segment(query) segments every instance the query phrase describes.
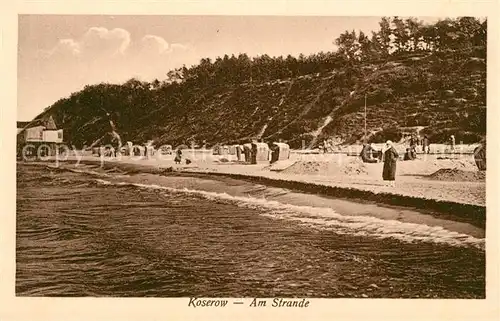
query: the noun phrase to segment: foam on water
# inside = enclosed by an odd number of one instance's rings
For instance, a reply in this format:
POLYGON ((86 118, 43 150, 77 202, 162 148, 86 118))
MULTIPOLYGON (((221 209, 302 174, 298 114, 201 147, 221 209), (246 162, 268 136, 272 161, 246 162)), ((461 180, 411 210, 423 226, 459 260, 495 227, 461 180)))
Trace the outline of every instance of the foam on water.
POLYGON ((151 184, 147 184, 120 182, 113 182, 100 179, 95 179, 99 184, 119 186, 132 186, 137 188, 161 190, 171 193, 188 194, 219 202, 228 202, 241 207, 264 210, 261 215, 275 219, 279 219, 293 221, 299 224, 313 228, 330 230, 338 234, 345 234, 359 236, 365 236, 377 238, 391 238, 406 242, 430 242, 462 247, 473 247, 484 250, 486 240, 468 235, 448 230, 443 227, 381 219, 375 217, 343 215, 330 208, 292 205, 262 198, 235 196, 223 193, 189 189, 185 188, 181 189, 151 184))

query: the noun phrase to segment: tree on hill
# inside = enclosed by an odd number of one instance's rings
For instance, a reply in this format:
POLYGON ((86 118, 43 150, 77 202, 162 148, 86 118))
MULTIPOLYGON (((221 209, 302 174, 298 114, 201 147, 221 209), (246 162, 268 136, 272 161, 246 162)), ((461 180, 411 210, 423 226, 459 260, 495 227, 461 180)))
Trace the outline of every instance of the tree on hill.
POLYGON ((414 51, 419 51, 422 43, 423 39, 422 31, 423 23, 422 21, 419 21, 415 18, 409 17, 411 18, 406 19, 405 22, 409 40, 410 41, 409 50, 414 51))
POLYGON ((409 34, 408 34, 405 22, 397 16, 392 19, 392 23, 394 27, 392 30, 394 38, 395 52, 398 53, 405 52, 409 51, 408 45, 410 38, 409 34))
POLYGON ((352 31, 346 31, 339 36, 335 41, 336 46, 337 44, 339 54, 343 56, 347 60, 358 60, 360 53, 360 44, 357 37, 356 33, 353 29, 352 31))
POLYGON ((346 30, 333 41, 339 50, 321 52, 309 55, 271 57, 265 54, 253 58, 243 54, 201 59, 199 63, 190 67, 184 66, 167 72, 164 79, 155 79, 151 83, 132 78, 122 84, 105 84, 87 85, 84 89, 56 102, 42 113, 53 115, 56 123, 62 125, 70 142, 81 145, 90 143, 109 132, 109 119, 113 121, 123 140, 156 138, 163 143, 171 140, 198 139, 202 134, 213 140, 228 136, 237 139, 255 136, 266 125, 266 135, 299 118, 283 133, 284 137, 292 137, 296 132, 305 131, 294 138, 299 140, 310 135, 333 109, 340 115, 326 127, 326 133, 341 132, 346 135, 355 135, 364 93, 370 94, 371 102, 377 107, 377 117, 391 118, 391 127, 400 119, 408 119, 419 124, 431 125, 437 123, 453 122, 475 134, 485 131, 486 104, 485 67, 487 32, 487 21, 471 17, 442 20, 432 24, 425 24, 415 18, 383 17, 379 23, 379 29, 368 35, 364 31, 346 30), (419 65, 418 59, 408 61, 405 56, 424 51, 429 59, 419 65), (397 60, 401 67, 390 69, 390 60, 397 60), (243 124, 234 119, 248 119, 243 124), (311 75, 305 79, 296 79, 305 75, 311 75), (197 126, 182 126, 186 122, 197 126), (304 110, 308 111, 304 117, 300 116, 304 110), (417 109, 417 115, 409 117, 417 109))

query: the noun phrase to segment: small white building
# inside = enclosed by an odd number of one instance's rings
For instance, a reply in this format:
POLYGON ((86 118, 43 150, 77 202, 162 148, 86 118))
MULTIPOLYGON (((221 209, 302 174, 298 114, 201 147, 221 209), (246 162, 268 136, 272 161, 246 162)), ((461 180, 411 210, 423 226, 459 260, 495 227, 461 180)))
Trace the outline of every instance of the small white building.
POLYGON ((17 122, 17 141, 18 153, 22 151, 23 147, 29 144, 36 148, 41 145, 45 145, 50 146, 49 154, 53 154, 57 152, 58 146, 63 143, 63 130, 57 128, 53 119, 50 115, 48 118, 37 119, 30 122, 17 122))

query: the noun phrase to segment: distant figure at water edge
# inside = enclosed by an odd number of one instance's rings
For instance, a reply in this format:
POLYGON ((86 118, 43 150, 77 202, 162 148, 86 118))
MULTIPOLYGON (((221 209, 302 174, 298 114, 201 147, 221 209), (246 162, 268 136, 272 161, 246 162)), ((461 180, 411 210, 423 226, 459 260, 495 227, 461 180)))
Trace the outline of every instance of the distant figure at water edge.
POLYGON ((454 151, 455 149, 455 139, 454 135, 451 135, 450 138, 450 147, 451 151, 454 151))
POLYGON ((384 153, 384 163, 382 176, 384 181, 390 181, 390 186, 395 187, 395 183, 396 163, 399 156, 396 150, 393 145, 392 141, 386 141, 386 149, 384 153))

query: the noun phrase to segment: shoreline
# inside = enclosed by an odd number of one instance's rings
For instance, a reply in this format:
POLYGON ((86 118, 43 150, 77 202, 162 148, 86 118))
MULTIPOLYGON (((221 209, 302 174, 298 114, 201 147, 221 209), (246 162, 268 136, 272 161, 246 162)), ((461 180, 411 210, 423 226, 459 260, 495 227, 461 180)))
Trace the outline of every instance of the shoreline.
MULTIPOLYGON (((471 223, 485 229, 486 221, 486 207, 477 205, 446 201, 442 201, 409 196, 393 193, 380 193, 359 189, 347 187, 332 186, 292 180, 281 180, 260 176, 240 174, 208 172, 206 173, 196 173, 205 176, 220 176, 243 180, 274 187, 279 187, 298 191, 309 194, 317 194, 342 199, 353 200, 361 202, 377 203, 383 205, 398 206, 426 211, 431 211, 443 214, 447 218, 458 218, 459 221, 471 223)), ((180 173, 191 174, 188 170, 180 173)))
MULTIPOLYGON (((325 177, 300 177, 300 175, 289 175, 289 177, 279 177, 279 173, 266 172, 255 166, 245 171, 238 167, 249 165, 216 165, 221 168, 186 166, 178 166, 167 164, 153 163, 119 160, 80 159, 79 164, 101 166, 105 169, 118 168, 132 174, 148 173, 165 176, 172 175, 179 175, 195 177, 226 177, 234 179, 243 180, 274 187, 279 187, 302 192, 308 194, 316 194, 339 199, 353 200, 363 203, 368 203, 417 209, 421 211, 433 213, 436 217, 472 224, 483 229, 486 225, 486 205, 469 203, 456 200, 439 199, 439 197, 424 197, 418 193, 410 194, 380 186, 361 183, 357 186, 350 183, 344 184, 336 182, 332 179, 325 182, 325 177)), ((54 160, 35 162, 17 162, 21 164, 41 165, 56 164, 54 160)), ((76 160, 58 161, 64 164, 77 164, 76 160)), ((449 186, 454 185, 438 184, 437 187, 449 186)), ((428 182, 429 186, 433 186, 432 182, 428 182)))

